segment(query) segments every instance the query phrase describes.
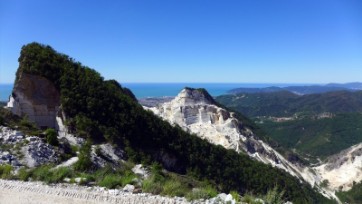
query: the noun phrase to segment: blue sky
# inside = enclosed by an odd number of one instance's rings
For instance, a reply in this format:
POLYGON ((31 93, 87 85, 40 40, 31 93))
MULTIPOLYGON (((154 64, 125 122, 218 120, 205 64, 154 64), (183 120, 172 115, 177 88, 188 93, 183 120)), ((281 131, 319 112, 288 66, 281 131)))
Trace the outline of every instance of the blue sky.
POLYGON ((13 83, 18 65, 17 59, 22 45, 35 41, 52 46, 56 50, 72 57, 84 64, 99 71, 106 79, 115 79, 122 82, 190 82, 289 83, 320 83, 362 81, 362 1, 358 0, 225 0, 214 1, 206 0, 151 0, 107 1, 33 0, 0 0, 0 83, 13 83))

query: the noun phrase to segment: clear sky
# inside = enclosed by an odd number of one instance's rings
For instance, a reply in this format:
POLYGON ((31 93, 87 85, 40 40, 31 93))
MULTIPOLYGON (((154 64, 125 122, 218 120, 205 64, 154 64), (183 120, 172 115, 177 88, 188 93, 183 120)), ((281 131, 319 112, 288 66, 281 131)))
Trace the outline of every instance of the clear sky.
POLYGON ((320 83, 362 81, 362 0, 217 0, 132 0, 122 1, 100 0, 0 0, 0 83, 13 83, 18 65, 17 59, 22 45, 35 41, 52 46, 56 50, 72 57, 84 64, 99 71, 106 79, 115 79, 121 82, 190 82, 293 83, 320 83))

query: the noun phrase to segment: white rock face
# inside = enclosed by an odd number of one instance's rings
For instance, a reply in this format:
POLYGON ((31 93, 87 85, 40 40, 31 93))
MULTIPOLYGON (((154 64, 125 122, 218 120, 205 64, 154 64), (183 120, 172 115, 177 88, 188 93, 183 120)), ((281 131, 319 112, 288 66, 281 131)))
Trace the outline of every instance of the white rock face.
POLYGON ((292 175, 302 179, 313 185, 320 180, 317 176, 312 173, 309 168, 298 165, 298 166, 291 163, 271 147, 255 136, 252 131, 243 126, 242 122, 235 118, 232 113, 230 113, 226 110, 215 105, 212 98, 201 91, 194 89, 189 89, 187 88, 182 90, 174 100, 158 105, 160 106, 149 108, 144 108, 152 111, 157 115, 168 121, 172 124, 177 124, 185 130, 192 133, 196 134, 200 137, 205 139, 214 144, 221 145, 228 149, 233 149, 238 152, 244 152, 253 158, 264 163, 283 169, 292 175))
POLYGON ((55 126, 58 131, 58 138, 60 139, 64 138, 72 145, 78 146, 79 147, 84 144, 85 140, 85 139, 78 137, 74 136, 74 135, 69 133, 68 128, 65 126, 62 118, 65 117, 65 114, 62 113, 61 115, 62 117, 57 116, 56 119, 56 126, 55 126))
POLYGON ((52 82, 43 77, 24 73, 22 73, 16 83, 13 90, 12 96, 11 96, 7 105, 7 108, 11 110, 14 115, 23 116, 27 115, 30 121, 34 122, 40 127, 48 128, 46 127, 56 128, 56 115, 59 109, 60 101, 60 94, 56 89, 52 82))
POLYGON ((346 191, 352 188, 353 182, 359 183, 358 182, 362 181, 362 142, 349 148, 329 158, 326 163, 323 163, 322 165, 315 167, 316 172, 320 175, 323 180, 328 180, 329 184, 328 187, 334 190, 341 190, 346 191))
POLYGON ((183 89, 180 93, 174 100, 165 103, 160 106, 152 108, 148 108, 156 114, 167 120, 172 124, 177 124, 186 130, 196 134, 212 143, 221 145, 229 149, 234 149, 239 152, 240 151, 240 147, 243 143, 239 140, 246 140, 246 137, 239 132, 238 124, 240 125, 236 119, 232 117, 230 113, 225 110, 214 105, 212 101, 204 96, 200 91, 193 91, 189 89, 183 89))
POLYGON ((150 175, 149 171, 144 167, 143 166, 142 164, 139 164, 135 165, 132 169, 133 172, 138 175, 145 179, 147 179, 150 175))
POLYGON ((107 164, 118 165, 120 161, 124 161, 121 159, 123 159, 124 153, 122 149, 113 147, 111 144, 107 143, 106 144, 96 145, 92 145, 91 150, 91 159, 94 165, 98 166, 99 167, 103 167, 107 165, 107 164))

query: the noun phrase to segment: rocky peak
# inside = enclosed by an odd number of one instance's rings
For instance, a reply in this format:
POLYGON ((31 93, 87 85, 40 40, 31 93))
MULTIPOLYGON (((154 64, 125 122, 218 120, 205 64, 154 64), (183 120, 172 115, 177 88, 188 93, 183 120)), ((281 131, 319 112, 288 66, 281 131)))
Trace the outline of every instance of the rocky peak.
POLYGON ((215 102, 213 98, 205 89, 201 88, 197 89, 186 87, 173 99, 178 102, 180 104, 188 105, 191 104, 215 104, 215 102))

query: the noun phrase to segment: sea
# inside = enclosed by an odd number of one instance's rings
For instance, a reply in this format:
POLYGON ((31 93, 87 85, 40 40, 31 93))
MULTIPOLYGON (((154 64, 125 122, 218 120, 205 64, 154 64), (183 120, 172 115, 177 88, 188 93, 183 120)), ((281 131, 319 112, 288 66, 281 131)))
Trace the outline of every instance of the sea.
MULTIPOLYGON (((184 87, 199 88, 204 88, 213 96, 217 96, 225 94, 230 90, 236 88, 260 88, 273 86, 277 86, 282 87, 296 85, 306 85, 304 84, 289 84, 267 83, 122 83, 121 85, 130 89, 135 95, 138 99, 143 98, 153 97, 176 96, 184 87)), ((0 84, 0 101, 8 101, 10 95, 11 95, 13 84, 0 84)))

